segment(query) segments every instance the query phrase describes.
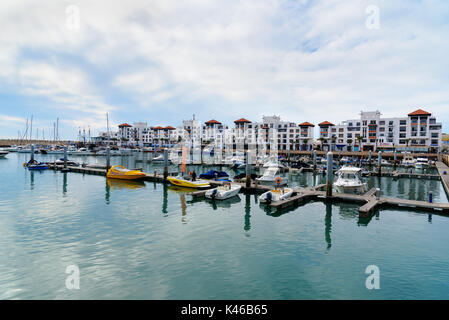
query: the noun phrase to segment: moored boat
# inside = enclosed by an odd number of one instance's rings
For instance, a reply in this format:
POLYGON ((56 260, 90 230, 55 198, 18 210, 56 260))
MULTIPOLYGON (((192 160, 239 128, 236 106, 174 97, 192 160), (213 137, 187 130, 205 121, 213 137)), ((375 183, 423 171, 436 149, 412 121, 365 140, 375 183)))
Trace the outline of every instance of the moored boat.
POLYGON ((346 166, 341 168, 341 169, 337 171, 338 178, 334 184, 334 186, 337 192, 342 193, 357 194, 361 194, 366 193, 367 189, 366 183, 364 183, 361 177, 362 169, 358 167, 352 167, 346 166))
POLYGON ((169 177, 167 178, 170 183, 176 186, 185 187, 189 188, 202 189, 209 188, 210 186, 209 182, 205 180, 198 180, 192 181, 194 180, 189 180, 181 176, 176 176, 178 177, 169 177))
POLYGON ((120 165, 116 165, 112 167, 111 167, 107 173, 107 178, 115 179, 128 180, 135 180, 144 178, 146 175, 145 173, 139 170, 130 170, 120 165))
POLYGON ((241 188, 241 186, 237 184, 226 183, 225 185, 206 191, 205 196, 206 198, 216 200, 223 200, 228 199, 232 197, 237 196, 241 188))
POLYGON ((293 189, 291 188, 275 188, 264 193, 259 197, 259 201, 262 203, 271 203, 280 201, 285 200, 291 197, 293 193, 293 189))

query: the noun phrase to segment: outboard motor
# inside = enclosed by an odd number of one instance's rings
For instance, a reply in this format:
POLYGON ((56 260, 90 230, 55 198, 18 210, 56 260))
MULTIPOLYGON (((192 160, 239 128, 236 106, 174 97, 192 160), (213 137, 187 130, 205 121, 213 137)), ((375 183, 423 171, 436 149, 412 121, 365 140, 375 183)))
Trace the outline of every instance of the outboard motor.
POLYGON ((272 193, 270 192, 268 192, 266 198, 266 202, 270 204, 272 201, 272 193))
POLYGON ((216 189, 215 188, 212 192, 211 197, 214 201, 215 200, 218 193, 218 190, 216 189))

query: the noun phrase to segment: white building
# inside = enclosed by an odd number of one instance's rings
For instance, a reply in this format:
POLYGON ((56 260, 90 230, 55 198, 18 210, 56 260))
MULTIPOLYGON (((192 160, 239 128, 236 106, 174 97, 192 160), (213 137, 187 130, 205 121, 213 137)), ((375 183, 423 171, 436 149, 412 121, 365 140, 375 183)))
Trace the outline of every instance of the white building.
POLYGON ((320 137, 325 138, 323 150, 340 150, 344 151, 351 150, 355 151, 364 150, 406 151, 427 152, 437 152, 441 150, 442 130, 442 126, 430 112, 419 109, 404 117, 388 118, 382 118, 380 111, 361 112, 359 119, 347 120, 338 125, 334 125, 326 121, 320 124, 320 137))

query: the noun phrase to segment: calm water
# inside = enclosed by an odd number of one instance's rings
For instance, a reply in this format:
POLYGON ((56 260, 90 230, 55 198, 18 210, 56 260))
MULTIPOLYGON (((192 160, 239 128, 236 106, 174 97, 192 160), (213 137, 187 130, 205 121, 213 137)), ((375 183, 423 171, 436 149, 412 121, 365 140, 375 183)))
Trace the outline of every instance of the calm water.
MULTIPOLYGON (((279 213, 272 213, 259 204, 255 195, 241 195, 231 201, 213 203, 202 200, 193 202, 183 192, 160 184, 107 182, 104 177, 48 171, 40 173, 26 171, 21 165, 30 155, 10 154, 0 164, 0 299, 108 299, 353 299, 449 299, 449 218, 402 210, 383 210, 371 219, 359 220, 356 205, 316 202, 279 213), (380 267, 380 290, 367 290, 365 269, 369 264, 380 267), (80 268, 80 290, 68 290, 65 286, 67 266, 73 264, 80 268)), ((433 190, 435 200, 448 202, 440 182, 411 179, 370 178, 367 184, 381 188, 386 195, 415 199, 426 199, 429 190, 433 190)), ((308 186, 322 182, 323 176, 304 175, 288 177, 293 185, 308 186)), ((113 162, 142 167, 132 158, 119 158, 113 162)), ((104 161, 100 158, 91 158, 87 162, 104 161)), ((147 171, 156 169, 145 164, 147 171)))

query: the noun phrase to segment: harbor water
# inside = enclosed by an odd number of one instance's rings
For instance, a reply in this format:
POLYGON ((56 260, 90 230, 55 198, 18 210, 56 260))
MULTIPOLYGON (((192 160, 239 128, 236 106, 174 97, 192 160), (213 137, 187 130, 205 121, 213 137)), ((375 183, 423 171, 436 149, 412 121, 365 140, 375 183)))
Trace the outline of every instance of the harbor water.
MULTIPOLYGON (((29 159, 29 154, 10 154, 0 161, 0 299, 449 299, 449 273, 448 268, 449 218, 419 211, 382 209, 371 218, 359 219, 357 204, 314 202, 279 212, 272 212, 258 202, 258 195, 241 195, 230 200, 213 202, 202 199, 193 201, 184 190, 158 183, 110 181, 104 177, 51 171, 33 172, 23 169, 23 163, 29 159), (66 267, 76 265, 80 272, 80 289, 70 290, 66 287, 66 267), (380 271, 380 289, 366 289, 366 267, 376 265, 380 271)), ((425 201, 431 190, 435 202, 449 202, 440 181, 403 178, 371 177, 367 179, 368 188, 379 187, 384 195, 425 201)), ((137 155, 128 157, 113 157, 111 162, 133 168, 142 167, 146 172, 163 171, 162 166, 151 165, 137 155)), ((286 176, 291 186, 308 187, 325 182, 325 176, 302 173, 286 176)), ((104 163, 104 157, 69 157, 79 162, 104 163)), ((56 155, 36 155, 37 160, 52 161, 56 155)), ((211 167, 191 166, 199 173, 209 171, 211 167)), ((169 172, 177 171, 177 166, 171 166, 169 172)))

